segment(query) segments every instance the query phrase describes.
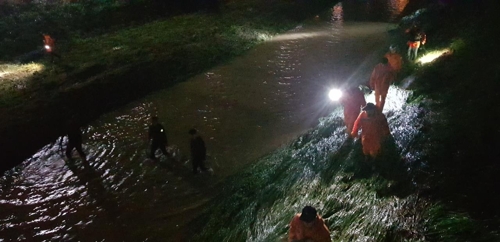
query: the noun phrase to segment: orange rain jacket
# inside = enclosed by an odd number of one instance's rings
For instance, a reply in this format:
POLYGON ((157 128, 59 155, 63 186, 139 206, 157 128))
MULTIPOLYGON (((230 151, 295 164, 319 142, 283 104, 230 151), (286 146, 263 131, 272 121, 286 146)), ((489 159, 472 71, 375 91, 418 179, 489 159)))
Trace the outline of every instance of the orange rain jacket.
POLYGON ((331 242, 330 233, 323 220, 318 214, 311 228, 304 225, 304 222, 300 220, 300 213, 295 215, 290 224, 290 226, 288 242, 299 240, 305 240, 309 239, 315 242, 331 242))
POLYGON ((383 140, 390 135, 389 127, 385 115, 378 111, 372 117, 368 117, 367 111, 363 111, 356 120, 352 131, 350 136, 356 137, 358 133, 358 129, 361 128, 362 129, 361 140, 363 148, 363 154, 368 155, 375 157, 380 151, 383 140))
POLYGON ((375 67, 371 75, 369 84, 371 88, 377 92, 377 91, 382 94, 387 94, 389 87, 391 84, 394 78, 391 66, 389 64, 385 65, 385 64, 380 63, 375 66, 375 67))
POLYGON ((370 87, 375 90, 375 98, 376 106, 382 110, 385 104, 385 100, 390 86, 393 81, 395 76, 393 71, 389 64, 378 63, 374 69, 370 78, 370 87))
POLYGON ((401 54, 389 52, 387 53, 386 53, 384 57, 386 57, 388 60, 389 64, 394 71, 399 72, 402 68, 402 62, 403 62, 401 54))
POLYGON ((43 35, 44 37, 44 44, 49 46, 50 48, 45 50, 48 52, 52 52, 54 47, 54 43, 55 43, 54 39, 52 39, 50 35, 43 35))
POLYGON ((360 113, 362 107, 366 105, 366 101, 363 92, 357 88, 353 88, 348 90, 342 97, 340 101, 344 109, 344 122, 346 126, 348 134, 352 131, 353 126, 356 119, 360 113))

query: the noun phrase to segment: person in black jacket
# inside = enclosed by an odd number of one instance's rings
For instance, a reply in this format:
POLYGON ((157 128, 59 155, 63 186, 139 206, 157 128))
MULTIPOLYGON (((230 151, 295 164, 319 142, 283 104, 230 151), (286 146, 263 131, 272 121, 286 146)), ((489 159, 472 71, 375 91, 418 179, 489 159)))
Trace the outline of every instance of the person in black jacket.
POLYGON ((201 137, 197 134, 197 130, 195 129, 191 129, 190 128, 189 133, 191 136, 190 143, 191 157, 193 169, 193 173, 196 174, 199 172, 198 167, 203 171, 207 171, 208 169, 206 168, 204 163, 206 159, 206 150, 205 143, 201 137))
POLYGON ((148 137, 151 142, 150 158, 154 160, 156 159, 155 155, 156 149, 160 149, 165 156, 169 157, 169 155, 166 149, 166 147, 168 144, 167 139, 166 132, 164 128, 158 121, 158 117, 155 116, 151 118, 151 124, 149 127, 148 137))
MULTIPOLYGON (((68 137, 68 140, 65 152, 66 157, 70 160, 73 160, 72 153, 73 149, 76 149, 82 160, 85 164, 87 161, 86 156, 82 148, 82 134, 78 120, 76 116, 73 116, 69 121, 66 128, 66 132, 68 137)), ((62 145, 63 137, 61 137, 59 144, 62 148, 62 145)))
POLYGON ((416 60, 418 53, 419 48, 426 44, 426 39, 427 41, 426 35, 421 29, 420 27, 415 24, 413 24, 410 28, 405 31, 408 35, 408 42, 407 40, 408 50, 407 55, 409 60, 416 60))

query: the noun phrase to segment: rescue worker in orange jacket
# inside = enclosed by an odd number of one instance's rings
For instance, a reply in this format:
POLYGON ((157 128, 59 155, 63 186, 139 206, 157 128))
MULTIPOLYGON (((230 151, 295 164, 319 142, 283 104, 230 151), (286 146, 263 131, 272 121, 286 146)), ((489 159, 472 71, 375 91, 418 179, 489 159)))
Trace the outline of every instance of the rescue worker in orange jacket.
POLYGON ((54 42, 55 42, 53 38, 50 37, 52 36, 45 34, 43 35, 44 39, 43 41, 44 43, 44 47, 46 51, 47 52, 49 53, 53 51, 54 46, 54 42))
POLYGON ((363 152, 366 157, 370 157, 375 158, 380 152, 383 141, 389 136, 390 136, 390 132, 386 117, 373 103, 369 103, 362 109, 363 111, 355 121, 353 129, 351 133, 352 137, 358 137, 358 131, 360 128, 362 129, 361 140, 363 148, 363 152))
POLYGON ((388 63, 388 59, 385 57, 383 57, 380 63, 376 65, 371 75, 369 83, 371 89, 375 91, 375 103, 378 108, 382 111, 385 104, 385 100, 390 86, 394 80, 394 73, 392 69, 388 63))
POLYGON ((401 71, 402 67, 403 60, 401 55, 398 52, 397 54, 397 50, 395 46, 390 46, 389 51, 383 56, 388 59, 388 62, 390 66, 393 70, 394 72, 394 76, 398 76, 396 75, 401 71))
POLYGON ((61 58, 60 55, 55 52, 55 41, 51 36, 47 34, 43 34, 43 39, 44 37, 43 43, 44 41, 44 47, 47 54, 50 55, 51 59, 52 62, 54 58, 54 57, 61 58))
POLYGON ((331 242, 330 232, 326 226, 323 219, 318 215, 316 209, 310 206, 306 206, 302 209, 302 213, 296 214, 293 218, 290 224, 289 234, 288 238, 288 242, 331 242))
POLYGON ((339 100, 343 107, 344 117, 344 122, 346 126, 346 131, 349 135, 351 133, 354 123, 361 111, 361 108, 365 106, 366 102, 363 92, 357 87, 349 87, 339 100))

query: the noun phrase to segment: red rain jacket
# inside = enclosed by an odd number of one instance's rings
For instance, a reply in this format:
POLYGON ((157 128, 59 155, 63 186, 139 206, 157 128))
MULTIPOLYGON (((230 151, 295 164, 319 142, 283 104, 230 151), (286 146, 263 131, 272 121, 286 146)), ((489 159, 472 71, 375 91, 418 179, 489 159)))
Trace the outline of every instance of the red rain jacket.
POLYGON ((394 71, 398 72, 401 70, 402 66, 402 61, 403 63, 402 57, 400 54, 396 53, 388 52, 390 53, 386 53, 384 57, 386 57, 388 60, 389 64, 394 71))
POLYGON ((407 44, 409 47, 409 48, 416 49, 414 48, 419 48, 420 46, 420 41, 408 41, 407 44))
POLYGON ((375 67, 371 75, 369 84, 372 90, 374 90, 379 93, 382 94, 387 94, 389 88, 394 79, 393 71, 389 64, 385 65, 385 64, 380 63, 375 66, 375 67))
POLYGON ((54 41, 55 43, 54 39, 51 38, 50 35, 44 35, 44 44, 49 46, 50 48, 45 50, 48 52, 52 52, 54 47, 54 41))
POLYGON ((340 102, 344 109, 344 122, 347 128, 347 132, 350 133, 352 130, 355 121, 361 111, 361 107, 366 106, 366 101, 364 95, 362 91, 356 88, 350 90, 341 97, 340 102))

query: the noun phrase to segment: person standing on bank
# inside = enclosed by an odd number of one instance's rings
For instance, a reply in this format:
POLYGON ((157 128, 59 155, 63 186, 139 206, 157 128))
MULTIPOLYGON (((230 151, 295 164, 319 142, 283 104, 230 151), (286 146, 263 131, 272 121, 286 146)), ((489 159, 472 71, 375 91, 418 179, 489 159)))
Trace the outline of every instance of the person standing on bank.
POLYGON ((375 105, 382 111, 384 107, 387 94, 390 86, 394 80, 394 74, 393 70, 389 64, 387 57, 383 57, 380 63, 375 66, 371 75, 369 83, 370 88, 375 91, 375 105))
POLYGON ((409 60, 416 60, 416 59, 418 55, 418 51, 421 46, 426 44, 426 35, 417 24, 414 23, 410 28, 405 31, 408 35, 408 42, 407 40, 408 50, 407 55, 409 60))
POLYGON ((151 144, 150 157, 151 159, 156 160, 156 158, 155 154, 156 150, 160 149, 165 156, 169 158, 169 155, 166 149, 166 147, 168 144, 167 139, 166 132, 163 126, 159 123, 158 119, 159 118, 155 116, 151 118, 151 125, 149 126, 148 139, 151 140, 151 144))
POLYGON ((205 167, 206 153, 206 148, 205 143, 201 137, 198 133, 196 129, 191 129, 190 128, 189 133, 191 135, 190 144, 191 157, 193 170, 193 174, 197 174, 199 172, 198 169, 199 168, 203 171, 209 170, 205 167))
POLYGON ((351 134, 352 138, 358 137, 358 130, 361 129, 361 140, 363 152, 367 161, 373 158, 376 158, 379 154, 381 150, 382 145, 386 138, 390 136, 390 131, 387 120, 384 114, 373 103, 369 103, 364 107, 362 109, 363 113, 360 113, 354 124, 351 134))
POLYGON ((55 41, 51 36, 47 34, 43 34, 43 39, 44 47, 46 54, 50 56, 51 62, 55 61, 54 60, 54 57, 61 59, 61 56, 55 52, 55 41))
POLYGON ((389 49, 389 52, 384 55, 384 57, 388 59, 389 66, 391 67, 394 73, 394 77, 396 80, 402 68, 403 60, 402 56, 397 52, 397 50, 396 46, 391 45, 389 49))
MULTIPOLYGON (((87 161, 85 153, 83 152, 82 145, 82 133, 76 117, 77 116, 73 116, 68 123, 66 128, 66 132, 68 137, 68 140, 65 152, 66 157, 71 161, 73 160, 72 153, 73 149, 76 149, 81 158, 84 163, 84 165, 87 161)), ((63 137, 61 137, 59 144, 61 148, 62 146, 63 137)))
POLYGON ((340 98, 340 102, 343 107, 344 115, 344 121, 346 128, 346 133, 350 134, 354 125, 354 123, 361 111, 361 108, 366 105, 366 101, 363 93, 358 87, 352 86, 347 89, 344 95, 340 98))

